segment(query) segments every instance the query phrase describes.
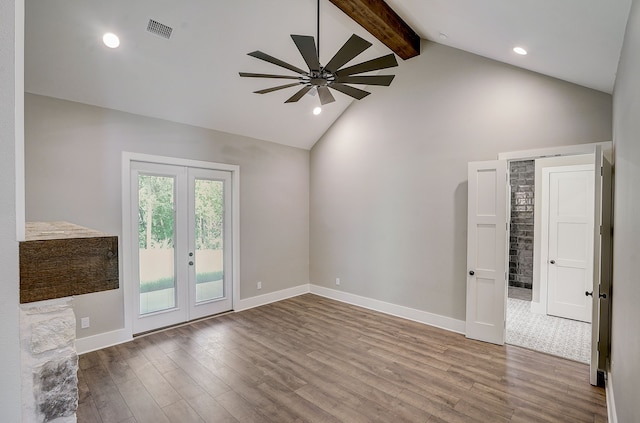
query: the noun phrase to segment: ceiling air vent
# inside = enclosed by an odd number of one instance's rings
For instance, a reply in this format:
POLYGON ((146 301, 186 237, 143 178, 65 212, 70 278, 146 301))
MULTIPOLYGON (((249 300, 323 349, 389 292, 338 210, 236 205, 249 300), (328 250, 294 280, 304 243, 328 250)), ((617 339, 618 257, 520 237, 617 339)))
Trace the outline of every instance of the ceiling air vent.
POLYGON ((168 39, 170 38, 173 28, 165 25, 152 19, 150 19, 147 27, 147 31, 158 36, 168 39))

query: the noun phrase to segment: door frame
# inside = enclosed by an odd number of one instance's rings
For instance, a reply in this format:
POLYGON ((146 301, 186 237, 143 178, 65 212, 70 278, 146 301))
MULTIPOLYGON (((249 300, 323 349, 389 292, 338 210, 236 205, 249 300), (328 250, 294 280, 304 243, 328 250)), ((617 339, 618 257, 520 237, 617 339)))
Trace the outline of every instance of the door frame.
POLYGON ((131 207, 131 162, 144 162, 214 170, 226 171, 231 173, 231 218, 232 240, 231 254, 232 268, 232 310, 239 304, 240 294, 239 280, 240 276, 239 215, 239 192, 240 166, 234 165, 139 153, 122 151, 121 164, 122 224, 122 264, 123 268, 122 281, 124 300, 124 331, 130 339, 133 335, 133 320, 135 316, 134 291, 133 282, 135 278, 132 272, 134 267, 132 261, 134 244, 137 245, 137 240, 132 236, 131 207))
MULTIPOLYGON (((498 160, 512 161, 531 160, 551 157, 590 154, 594 154, 594 168, 595 174, 602 173, 597 169, 602 169, 603 165, 603 152, 607 150, 611 151, 613 146, 611 141, 597 143, 573 145, 569 146, 555 147, 499 153, 498 160)), ((596 323, 600 326, 600 301, 595 299, 596 294, 599 290, 599 286, 601 278, 600 260, 596 260, 595 253, 601 254, 602 243, 600 239, 602 235, 598 236, 594 233, 594 259, 593 263, 594 279, 594 306, 592 309, 592 336, 590 374, 590 383, 597 386, 598 380, 599 351, 598 338, 601 329, 594 330, 596 323), (596 288, 596 281, 598 281, 598 285, 596 288)), ((603 204, 601 183, 603 178, 595 178, 596 184, 594 188, 596 197, 601 199, 594 206, 594 228, 600 226, 602 222, 603 204)))

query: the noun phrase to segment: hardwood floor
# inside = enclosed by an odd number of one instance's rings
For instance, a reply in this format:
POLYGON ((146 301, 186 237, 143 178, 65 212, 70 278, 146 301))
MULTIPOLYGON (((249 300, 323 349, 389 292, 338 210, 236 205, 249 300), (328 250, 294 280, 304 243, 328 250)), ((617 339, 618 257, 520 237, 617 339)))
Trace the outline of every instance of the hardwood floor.
POLYGON ((225 315, 137 338, 131 342, 80 356, 78 422, 175 423, 206 422, 430 422, 607 422, 604 389, 589 386, 588 366, 513 346, 499 346, 468 340, 461 335, 308 294, 250 310, 225 315))

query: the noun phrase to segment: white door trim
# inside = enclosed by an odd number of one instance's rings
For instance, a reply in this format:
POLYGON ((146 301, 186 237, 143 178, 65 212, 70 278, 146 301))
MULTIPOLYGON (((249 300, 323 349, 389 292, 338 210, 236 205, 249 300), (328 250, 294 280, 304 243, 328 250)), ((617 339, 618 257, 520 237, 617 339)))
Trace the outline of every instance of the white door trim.
POLYGON ((130 218, 131 200, 130 190, 131 184, 131 162, 146 162, 227 171, 231 172, 232 232, 232 307, 239 303, 240 297, 240 289, 239 285, 240 275, 239 218, 240 214, 239 207, 240 166, 195 160, 128 152, 123 151, 121 166, 122 221, 122 251, 123 272, 121 280, 124 298, 124 332, 129 337, 133 337, 133 321, 135 314, 135 310, 132 280, 132 238, 132 226, 130 218))
POLYGON ((551 157, 589 154, 594 154, 598 145, 602 151, 610 150, 612 147, 612 141, 608 141, 604 142, 574 145, 568 146, 552 147, 499 153, 497 158, 501 160, 516 161, 551 157))

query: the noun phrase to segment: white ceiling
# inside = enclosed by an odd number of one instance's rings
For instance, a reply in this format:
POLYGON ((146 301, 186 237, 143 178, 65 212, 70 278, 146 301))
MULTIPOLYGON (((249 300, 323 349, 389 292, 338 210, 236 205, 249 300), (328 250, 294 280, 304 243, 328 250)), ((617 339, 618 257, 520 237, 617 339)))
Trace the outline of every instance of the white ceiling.
MULTIPOLYGON (((350 104, 350 98, 336 92, 336 102, 326 106, 319 117, 310 112, 320 101, 309 94, 295 104, 283 104, 295 88, 263 95, 253 94, 255 90, 283 84, 277 80, 240 78, 237 72, 288 73, 282 69, 246 55, 250 51, 260 50, 299 67, 306 66, 288 34, 316 35, 315 0, 58 0, 52 1, 26 0, 25 69, 25 89, 30 92, 242 135, 309 149, 350 104), (169 41, 145 31, 150 18, 174 28, 169 41), (120 35, 121 46, 113 51, 101 43, 102 34, 108 30, 120 35)), ((631 0, 387 0, 388 4, 423 38, 606 92, 612 92, 618 60, 631 0), (528 56, 519 56, 510 51, 517 44, 529 50, 528 56)), ((353 32, 375 44, 355 59, 356 63, 389 53, 388 49, 326 0, 321 5, 321 62, 325 64, 353 32)), ((371 87, 372 95, 360 101, 376 101, 375 91, 385 87, 371 87)))

